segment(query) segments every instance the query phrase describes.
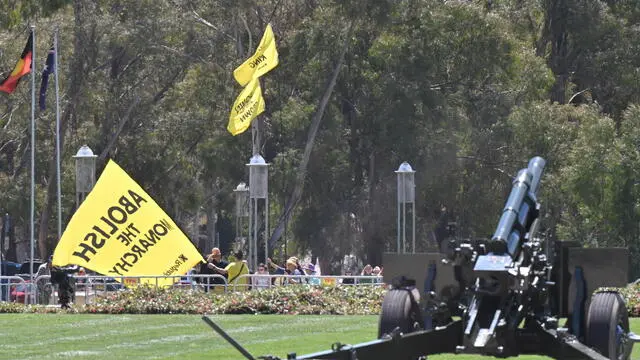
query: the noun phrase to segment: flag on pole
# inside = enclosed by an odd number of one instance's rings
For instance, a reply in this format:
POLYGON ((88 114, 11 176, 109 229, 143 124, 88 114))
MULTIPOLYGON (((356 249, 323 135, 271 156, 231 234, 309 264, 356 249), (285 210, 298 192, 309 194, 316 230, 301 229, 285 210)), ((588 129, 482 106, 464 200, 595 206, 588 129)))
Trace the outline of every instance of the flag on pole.
POLYGON ((40 89, 39 100, 39 106, 41 111, 45 110, 46 106, 46 93, 48 85, 48 79, 50 74, 56 71, 55 66, 55 53, 54 46, 52 46, 49 51, 46 60, 45 65, 42 72, 42 77, 40 89))
POLYGON ((73 216, 54 251, 52 265, 57 266, 78 265, 124 282, 131 277, 150 275, 164 275, 168 278, 143 277, 135 283, 154 284, 161 286, 171 285, 198 263, 205 262, 198 250, 174 222, 152 198, 119 166, 112 160, 110 160, 94 187, 73 216))
POLYGON ((265 102, 261 90, 260 84, 257 78, 253 78, 249 84, 245 87, 235 101, 232 108, 227 129, 233 136, 240 134, 247 130, 251 124, 252 120, 264 111, 265 107, 265 102))
POLYGON ((15 90, 21 78, 25 75, 31 72, 32 62, 33 32, 31 32, 28 39, 27 43, 22 53, 20 58, 15 66, 13 71, 0 83, 0 91, 10 94, 15 90))
POLYGON ((234 70, 234 76, 238 83, 243 86, 247 84, 254 78, 258 78, 271 70, 277 66, 279 62, 275 39, 271 25, 268 24, 264 34, 256 51, 253 55, 242 64, 234 70))

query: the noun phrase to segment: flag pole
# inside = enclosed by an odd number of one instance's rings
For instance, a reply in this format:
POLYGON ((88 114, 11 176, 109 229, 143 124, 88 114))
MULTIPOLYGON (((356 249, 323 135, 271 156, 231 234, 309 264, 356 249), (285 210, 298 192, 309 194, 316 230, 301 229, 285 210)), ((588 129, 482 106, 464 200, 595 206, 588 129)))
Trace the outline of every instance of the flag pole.
POLYGON ((60 122, 59 99, 59 94, 58 71, 59 67, 58 56, 58 27, 56 27, 54 34, 54 63, 55 85, 56 109, 56 164, 57 178, 56 182, 57 184, 58 212, 57 216, 58 234, 58 241, 60 240, 62 233, 62 222, 61 189, 61 173, 60 164, 61 160, 60 141, 60 122))
POLYGON ((252 143, 252 156, 258 154, 259 152, 260 141, 259 130, 257 122, 259 118, 259 114, 253 121, 251 125, 252 143))
POLYGON ((34 224, 35 200, 35 73, 33 63, 36 58, 35 46, 36 42, 35 29, 35 25, 31 25, 32 44, 31 65, 31 83, 32 87, 31 92, 31 165, 31 188, 30 221, 30 278, 33 282, 33 266, 35 253, 34 224))

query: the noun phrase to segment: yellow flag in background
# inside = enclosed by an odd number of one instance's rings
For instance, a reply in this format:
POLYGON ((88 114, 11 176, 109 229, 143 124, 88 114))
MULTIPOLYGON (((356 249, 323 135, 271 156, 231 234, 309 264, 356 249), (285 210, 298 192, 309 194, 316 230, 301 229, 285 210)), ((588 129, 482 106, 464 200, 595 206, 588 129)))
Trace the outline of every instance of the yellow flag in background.
POLYGON ((243 132, 246 131, 251 124, 251 121, 264 111, 265 107, 265 102, 261 90, 260 84, 258 79, 254 78, 242 91, 235 101, 232 108, 227 129, 234 136, 243 132))
MULTIPOLYGON (((53 254, 53 266, 62 266, 75 264, 122 281, 121 276, 127 277, 143 275, 184 275, 191 268, 204 260, 198 250, 172 220, 144 190, 121 168, 110 160, 93 189, 72 217, 53 254)), ((159 286, 172 285, 179 278, 160 278, 156 281, 159 286)), ((156 284, 155 278, 140 279, 140 283, 156 284)))
POLYGON ((256 51, 253 55, 242 64, 234 70, 234 77, 240 85, 244 86, 250 82, 253 78, 257 78, 265 74, 277 66, 279 62, 275 39, 271 25, 268 24, 264 34, 256 51))

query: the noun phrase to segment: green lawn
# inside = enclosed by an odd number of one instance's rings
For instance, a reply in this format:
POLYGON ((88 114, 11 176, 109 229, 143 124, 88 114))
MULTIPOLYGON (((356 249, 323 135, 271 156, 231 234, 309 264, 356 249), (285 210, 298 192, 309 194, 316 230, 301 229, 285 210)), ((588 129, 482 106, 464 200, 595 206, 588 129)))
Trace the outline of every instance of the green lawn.
MULTIPOLYGON (((156 359, 244 359, 235 349, 210 328, 196 315, 78 315, 56 314, 0 314, 0 359, 40 359, 63 358, 86 359, 126 359, 133 358, 156 359)), ((377 316, 293 316, 271 315, 226 315, 210 317, 226 330, 254 356, 272 354, 285 359, 288 352, 303 354, 330 349, 331 344, 336 341, 353 344, 374 339, 377 331, 377 316)), ((429 356, 430 360, 454 359, 459 360, 487 359, 483 357, 460 355, 429 356)), ((640 321, 633 320, 631 329, 640 334, 640 321)), ((640 346, 636 346, 632 359, 640 359, 640 346)), ((548 359, 543 357, 524 356, 519 359, 536 360, 548 359)))

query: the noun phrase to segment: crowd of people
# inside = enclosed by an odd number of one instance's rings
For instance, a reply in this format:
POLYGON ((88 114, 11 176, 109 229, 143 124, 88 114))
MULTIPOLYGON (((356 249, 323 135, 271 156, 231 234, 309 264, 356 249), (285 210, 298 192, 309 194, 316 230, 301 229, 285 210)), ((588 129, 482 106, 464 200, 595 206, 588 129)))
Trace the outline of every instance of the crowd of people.
MULTIPOLYGON (((214 275, 203 278, 196 277, 196 282, 200 282, 204 287, 205 291, 215 291, 220 292, 225 290, 225 285, 233 286, 235 290, 246 290, 251 289, 260 290, 275 286, 295 284, 303 284, 320 285, 322 281, 315 265, 310 262, 301 263, 300 259, 294 256, 288 257, 282 267, 267 257, 266 263, 259 263, 253 274, 251 271, 242 251, 236 251, 225 261, 220 250, 217 246, 206 257, 207 263, 201 265, 198 272, 194 270, 193 274, 214 275), (253 276, 242 276, 251 274, 253 276)), ((381 266, 373 266, 367 263, 359 274, 347 269, 337 281, 341 284, 348 285, 381 283, 382 270, 381 266)))
MULTIPOLYGON (((266 263, 259 263, 256 269, 252 272, 242 250, 235 251, 225 260, 220 249, 216 247, 206 257, 207 262, 191 270, 188 275, 193 278, 195 283, 199 283, 205 291, 223 292, 227 290, 228 286, 233 286, 233 290, 261 290, 276 286, 299 284, 322 285, 323 281, 320 273, 314 264, 310 262, 301 262, 299 258, 294 256, 288 257, 282 267, 267 257, 266 263), (195 276, 191 275, 210 275, 208 276, 195 276)), ((82 290, 86 284, 88 275, 84 268, 75 266, 62 268, 52 266, 52 257, 50 257, 38 269, 35 277, 50 276, 50 281, 36 281, 37 303, 46 305, 50 303, 54 289, 58 289, 58 302, 63 308, 74 302, 75 290, 82 290)), ((382 267, 366 264, 359 273, 347 269, 341 276, 332 276, 329 282, 348 285, 381 283, 382 267)))

